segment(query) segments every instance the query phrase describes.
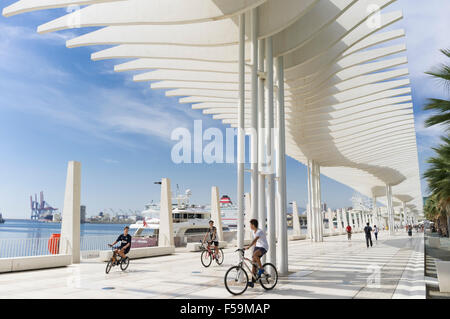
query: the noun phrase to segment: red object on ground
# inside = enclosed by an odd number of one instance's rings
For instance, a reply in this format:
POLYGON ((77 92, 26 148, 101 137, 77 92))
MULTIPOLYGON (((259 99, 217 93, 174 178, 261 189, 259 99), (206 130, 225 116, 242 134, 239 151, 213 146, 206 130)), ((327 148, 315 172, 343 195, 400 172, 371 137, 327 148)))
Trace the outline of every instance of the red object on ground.
POLYGON ((53 234, 50 237, 49 241, 48 239, 48 249, 51 254, 58 254, 59 252, 59 250, 60 234, 53 234))

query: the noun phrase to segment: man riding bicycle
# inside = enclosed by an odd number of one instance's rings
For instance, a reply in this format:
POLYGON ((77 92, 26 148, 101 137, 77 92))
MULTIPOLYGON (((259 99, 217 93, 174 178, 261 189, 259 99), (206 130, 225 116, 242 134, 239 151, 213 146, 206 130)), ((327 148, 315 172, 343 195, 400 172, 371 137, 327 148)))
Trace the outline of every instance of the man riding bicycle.
MULTIPOLYGON (((254 275, 258 278, 264 273, 264 269, 262 268, 261 259, 267 252, 268 248, 268 244, 265 233, 260 229, 258 227, 258 220, 252 219, 250 222, 250 227, 252 231, 254 239, 250 245, 243 249, 249 249, 255 245, 253 252, 253 263, 256 263, 258 266, 258 273, 256 274, 257 269, 255 265, 253 265, 252 271, 254 275)), ((252 286, 255 281, 252 277, 252 286)))
POLYGON ((203 239, 203 244, 206 240, 209 234, 209 240, 207 241, 208 247, 209 250, 211 244, 214 244, 215 253, 216 259, 219 254, 219 243, 217 239, 217 229, 214 225, 214 221, 212 220, 209 221, 209 226, 210 226, 207 233, 205 235, 203 239))
POLYGON ((132 238, 131 235, 128 234, 129 228, 127 225, 124 229, 124 230, 123 234, 119 235, 119 236, 113 244, 109 244, 110 247, 114 246, 115 244, 119 242, 121 243, 119 248, 114 250, 113 261, 114 263, 115 261, 115 255, 118 254, 124 259, 127 258, 126 255, 130 251, 132 238))

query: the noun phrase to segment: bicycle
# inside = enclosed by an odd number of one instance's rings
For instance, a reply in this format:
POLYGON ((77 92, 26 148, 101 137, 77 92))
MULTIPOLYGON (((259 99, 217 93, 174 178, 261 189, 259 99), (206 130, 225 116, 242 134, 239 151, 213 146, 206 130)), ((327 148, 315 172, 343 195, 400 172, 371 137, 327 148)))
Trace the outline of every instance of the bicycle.
POLYGON ((201 257, 201 262, 204 267, 208 267, 211 265, 213 258, 219 266, 220 265, 222 264, 224 260, 224 254, 222 249, 221 248, 217 249, 219 250, 219 254, 217 256, 215 253, 215 249, 211 249, 209 244, 206 248, 204 245, 204 241, 200 241, 201 245, 200 249, 202 250, 201 257))
POLYGON ((112 251, 113 251, 113 255, 109 261, 108 260, 105 271, 107 275, 110 271, 112 267, 117 266, 119 265, 122 271, 124 271, 128 268, 129 264, 129 257, 123 258, 118 254, 114 251, 117 249, 121 249, 118 247, 111 247, 112 251))
POLYGON ((265 271, 260 276, 254 275, 249 265, 258 267, 253 261, 245 257, 243 249, 238 249, 235 251, 239 253, 240 260, 238 265, 231 267, 226 273, 224 279, 225 286, 228 291, 229 292, 234 295, 240 295, 244 293, 247 289, 249 285, 248 275, 246 269, 250 272, 254 281, 259 281, 260 285, 266 290, 272 290, 276 285, 278 281, 278 273, 276 268, 273 264, 269 263, 265 263, 262 267, 265 271))

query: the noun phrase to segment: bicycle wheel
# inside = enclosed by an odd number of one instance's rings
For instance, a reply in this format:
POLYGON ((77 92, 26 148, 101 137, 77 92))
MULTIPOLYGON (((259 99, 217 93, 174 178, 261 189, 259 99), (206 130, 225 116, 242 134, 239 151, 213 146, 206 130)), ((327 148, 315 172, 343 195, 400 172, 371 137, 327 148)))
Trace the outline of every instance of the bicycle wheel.
POLYGON ((278 280, 278 273, 275 266, 271 263, 267 263, 263 265, 264 272, 261 276, 259 280, 259 281, 261 285, 265 290, 269 290, 273 289, 276 285, 278 280))
POLYGON ((209 267, 212 261, 212 257, 207 250, 204 250, 201 255, 201 262, 204 267, 209 267))
POLYGON ((112 266, 112 261, 110 261, 112 260, 108 261, 108 263, 107 263, 105 271, 107 275, 109 273, 113 265, 112 266))
POLYGON ((248 286, 248 276, 245 270, 240 266, 232 266, 226 273, 224 279, 225 286, 228 291, 229 292, 234 295, 238 295, 243 294, 246 290, 248 286))
POLYGON ((219 266, 220 265, 223 263, 224 259, 224 253, 222 249, 220 247, 219 252, 220 253, 216 256, 217 258, 216 257, 216 262, 219 266))
POLYGON ((126 258, 121 260, 120 267, 122 271, 124 271, 128 268, 129 264, 129 259, 127 256, 126 258))

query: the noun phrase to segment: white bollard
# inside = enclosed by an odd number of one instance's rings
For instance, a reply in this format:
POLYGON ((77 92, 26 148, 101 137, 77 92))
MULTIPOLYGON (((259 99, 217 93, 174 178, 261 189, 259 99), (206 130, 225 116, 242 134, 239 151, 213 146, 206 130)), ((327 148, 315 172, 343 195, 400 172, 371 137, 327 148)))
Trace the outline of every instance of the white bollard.
POLYGON ((299 217, 298 212, 298 208, 297 203, 295 200, 293 203, 293 210, 292 214, 293 218, 293 225, 294 235, 296 235, 300 236, 301 234, 301 229, 299 217))
POLYGON ((160 212, 160 223, 158 243, 158 247, 173 247, 174 245, 173 223, 172 210, 172 203, 171 188, 170 179, 163 177, 161 187, 160 212))
POLYGON ((63 213, 62 217, 61 232, 60 247, 59 254, 67 254, 72 256, 72 263, 80 263, 80 219, 81 197, 81 162, 71 161, 68 164, 63 213))

